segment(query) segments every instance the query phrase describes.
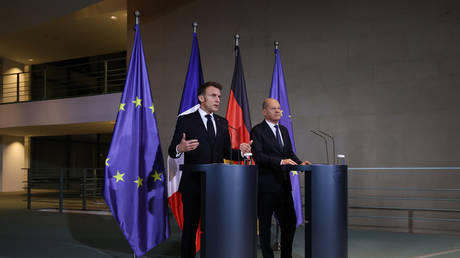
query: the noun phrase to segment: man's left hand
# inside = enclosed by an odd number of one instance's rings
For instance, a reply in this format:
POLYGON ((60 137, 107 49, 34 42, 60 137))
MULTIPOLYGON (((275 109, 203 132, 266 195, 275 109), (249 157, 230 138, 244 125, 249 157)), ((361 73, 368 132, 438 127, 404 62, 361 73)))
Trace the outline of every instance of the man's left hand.
POLYGON ((247 153, 250 153, 251 151, 251 145, 253 141, 252 140, 248 143, 241 143, 240 146, 240 150, 243 154, 243 155, 247 153))

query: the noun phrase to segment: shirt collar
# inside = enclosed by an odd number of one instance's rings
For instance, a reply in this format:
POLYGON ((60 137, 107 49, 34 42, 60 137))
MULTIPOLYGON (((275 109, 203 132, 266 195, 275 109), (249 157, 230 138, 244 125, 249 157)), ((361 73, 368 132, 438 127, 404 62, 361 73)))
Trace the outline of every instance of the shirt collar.
POLYGON ((275 124, 265 119, 265 121, 270 127, 271 128, 275 126, 275 125, 279 125, 279 123, 277 123, 275 124))
MULTIPOLYGON (((202 109, 201 110, 201 106, 198 110, 202 119, 206 119, 206 116, 208 113, 202 109)), ((213 113, 210 113, 211 117, 214 118, 213 115, 213 113)))

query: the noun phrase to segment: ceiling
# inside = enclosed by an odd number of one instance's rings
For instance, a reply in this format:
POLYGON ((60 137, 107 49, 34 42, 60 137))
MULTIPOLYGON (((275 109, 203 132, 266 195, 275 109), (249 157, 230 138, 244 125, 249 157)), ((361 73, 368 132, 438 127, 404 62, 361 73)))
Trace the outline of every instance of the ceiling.
POLYGON ((51 0, 18 0, 2 3, 0 10, 0 57, 26 64, 35 64, 110 53, 126 50, 127 32, 126 0, 77 0, 73 1, 51 0), (116 19, 110 17, 115 15, 116 19))
MULTIPOLYGON (((64 60, 81 57, 112 53, 126 50, 127 38, 127 27, 126 0, 75 0, 71 1, 53 0, 18 0, 14 1, 3 1, 0 10, 0 60, 4 58, 27 65, 64 60), (118 19, 110 19, 114 15, 118 19)), ((113 121, 62 125, 37 126, 10 128, 0 128, 0 135, 33 136, 103 133, 112 133, 114 125, 113 121)))

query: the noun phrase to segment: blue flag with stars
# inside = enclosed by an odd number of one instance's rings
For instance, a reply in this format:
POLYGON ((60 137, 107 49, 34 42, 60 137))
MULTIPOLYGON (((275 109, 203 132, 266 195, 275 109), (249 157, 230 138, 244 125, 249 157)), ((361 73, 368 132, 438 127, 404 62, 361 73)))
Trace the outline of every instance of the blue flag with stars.
POLYGON ((139 29, 139 25, 135 25, 135 38, 124 89, 118 109, 118 113, 110 147, 105 164, 105 181, 104 198, 118 224, 137 257, 142 256, 154 247, 169 237, 169 227, 163 158, 159 139, 159 135, 152 98, 141 38, 139 29))
MULTIPOLYGON (((296 151, 292 125, 288 98, 284 76, 284 73, 279 52, 279 49, 275 49, 275 62, 270 93, 270 98, 273 98, 279 101, 282 114, 281 118, 279 123, 287 128, 290 138, 292 144, 292 148, 295 154, 296 151)), ((292 187, 292 194, 297 220, 296 226, 303 224, 302 204, 300 188, 299 175, 297 171, 291 171, 290 176, 292 187)))

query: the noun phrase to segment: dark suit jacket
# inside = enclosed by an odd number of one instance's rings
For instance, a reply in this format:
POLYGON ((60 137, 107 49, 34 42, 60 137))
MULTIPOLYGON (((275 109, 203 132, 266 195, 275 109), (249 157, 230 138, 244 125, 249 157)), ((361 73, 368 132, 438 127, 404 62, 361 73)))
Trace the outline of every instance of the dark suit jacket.
MULTIPOLYGON (((176 147, 181 141, 184 132, 186 135, 186 140, 195 139, 199 140, 199 146, 194 150, 183 153, 184 157, 184 164, 199 164, 222 163, 224 159, 229 159, 232 155, 235 159, 240 154, 238 150, 232 150, 235 151, 231 154, 231 145, 228 127, 228 121, 224 118, 215 114, 213 114, 216 125, 216 139, 214 145, 212 146, 209 141, 206 134, 206 129, 198 111, 196 112, 178 117, 174 134, 168 150, 169 157, 176 158, 176 147)), ((179 187, 180 192, 185 188, 192 187, 194 188, 190 190, 200 191, 200 177, 199 173, 183 173, 179 187)))
POLYGON ((289 171, 281 169, 281 160, 290 158, 291 159, 299 164, 302 162, 294 153, 287 128, 281 125, 279 126, 284 144, 283 149, 280 148, 275 136, 273 132, 265 121, 263 121, 254 127, 251 131, 252 148, 253 158, 256 164, 259 168, 259 192, 273 192, 292 191, 289 174, 289 171))

